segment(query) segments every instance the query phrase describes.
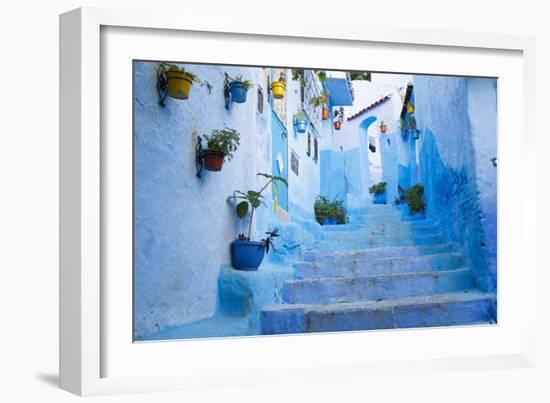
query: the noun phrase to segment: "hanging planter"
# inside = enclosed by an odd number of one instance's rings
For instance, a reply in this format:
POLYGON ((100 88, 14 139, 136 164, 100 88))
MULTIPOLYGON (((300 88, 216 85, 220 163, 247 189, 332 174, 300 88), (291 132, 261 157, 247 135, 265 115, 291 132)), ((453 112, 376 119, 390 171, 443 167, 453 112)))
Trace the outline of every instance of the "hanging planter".
POLYGON ((228 90, 230 96, 231 102, 236 103, 245 103, 247 99, 247 93, 250 88, 255 87, 251 80, 244 80, 242 76, 232 78, 226 74, 226 87, 228 90))
POLYGON ((166 73, 168 95, 173 98, 185 100, 188 99, 193 81, 193 77, 190 73, 186 72, 182 69, 171 67, 166 73))
POLYGON ((414 105, 410 102, 408 102, 407 105, 407 112, 410 113, 414 113, 414 105))
POLYGON ((383 121, 381 121, 380 126, 380 131, 383 135, 384 134, 387 132, 387 126, 385 122, 383 121))
POLYGON ((323 89, 320 95, 314 96, 310 99, 309 103, 315 108, 320 107, 322 108, 321 113, 322 120, 327 120, 329 117, 329 111, 327 107, 329 100, 330 93, 327 89, 323 89))
POLYGON ((216 172, 221 171, 223 166, 224 160, 226 155, 222 152, 214 149, 206 149, 203 153, 205 168, 206 170, 216 172))
POLYGON ((302 110, 295 112, 294 119, 294 123, 295 129, 297 133, 305 133, 307 130, 308 122, 306 114, 303 110, 302 110))
POLYGON ((203 135, 207 142, 207 148, 203 151, 202 144, 202 140, 200 136, 198 137, 198 141, 196 149, 195 161, 197 170, 197 177, 201 178, 201 173, 203 168, 207 170, 207 171, 218 172, 222 170, 225 159, 231 160, 233 156, 233 152, 236 151, 240 143, 240 135, 236 130, 228 128, 220 130, 216 129, 212 130, 211 135, 203 135))
POLYGON ((201 81, 197 76, 174 64, 161 63, 158 67, 157 72, 157 89, 159 97, 159 102, 160 106, 165 107, 165 102, 167 95, 175 99, 184 100, 188 100, 193 83, 197 83, 203 86, 207 87, 208 92, 210 93, 212 89, 212 85, 206 81, 201 81))
POLYGON ((336 130, 340 130, 341 128, 344 117, 344 109, 345 108, 341 107, 339 109, 334 111, 334 129, 336 130))
POLYGON ((330 113, 328 108, 327 107, 323 107, 322 110, 322 120, 328 120, 330 116, 330 113))
POLYGON ((277 99, 283 99, 285 95, 286 87, 286 82, 285 73, 281 72, 280 76, 278 81, 274 81, 271 85, 271 90, 274 98, 277 99))

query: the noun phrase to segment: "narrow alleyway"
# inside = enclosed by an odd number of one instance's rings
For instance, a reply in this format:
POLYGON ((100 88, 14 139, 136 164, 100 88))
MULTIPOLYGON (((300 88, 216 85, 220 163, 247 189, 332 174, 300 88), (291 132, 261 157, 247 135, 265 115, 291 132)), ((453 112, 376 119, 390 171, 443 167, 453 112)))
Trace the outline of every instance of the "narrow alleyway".
POLYGON ((268 307, 261 314, 261 332, 265 334, 373 329, 492 323, 496 322, 495 313, 496 296, 473 288, 472 273, 458 247, 445 241, 437 223, 429 220, 404 221, 398 207, 383 205, 350 212, 350 224, 323 227, 323 237, 310 252, 304 256, 304 261, 295 264, 295 278, 285 282, 282 293, 282 303, 268 307))

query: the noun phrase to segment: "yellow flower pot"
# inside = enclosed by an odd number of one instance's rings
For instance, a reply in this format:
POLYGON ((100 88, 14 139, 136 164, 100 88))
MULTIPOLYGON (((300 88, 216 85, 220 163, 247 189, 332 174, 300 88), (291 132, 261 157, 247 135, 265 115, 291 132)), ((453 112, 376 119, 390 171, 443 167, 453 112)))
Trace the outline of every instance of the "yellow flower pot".
POLYGON ((409 113, 413 113, 414 111, 414 105, 412 103, 408 102, 407 107, 407 112, 409 113))
POLYGON ((276 81, 271 84, 272 94, 273 92, 273 97, 276 99, 280 99, 284 98, 285 92, 285 83, 280 81, 276 81))
POLYGON ((188 99, 193 80, 191 75, 185 72, 176 70, 166 70, 168 96, 178 99, 188 99))

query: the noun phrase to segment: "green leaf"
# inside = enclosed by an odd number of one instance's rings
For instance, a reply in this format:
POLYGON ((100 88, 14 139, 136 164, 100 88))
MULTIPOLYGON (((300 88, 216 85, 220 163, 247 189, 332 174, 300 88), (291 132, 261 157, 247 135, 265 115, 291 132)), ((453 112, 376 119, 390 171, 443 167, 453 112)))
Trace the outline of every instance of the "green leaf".
POLYGON ((236 213, 239 218, 242 219, 248 212, 249 205, 248 202, 244 201, 237 204, 236 209, 236 213))

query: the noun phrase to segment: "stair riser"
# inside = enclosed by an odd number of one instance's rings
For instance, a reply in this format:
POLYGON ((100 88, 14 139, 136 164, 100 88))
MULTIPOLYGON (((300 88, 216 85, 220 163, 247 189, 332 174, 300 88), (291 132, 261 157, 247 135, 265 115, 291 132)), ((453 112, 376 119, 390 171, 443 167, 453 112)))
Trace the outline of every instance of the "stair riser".
POLYGON ((353 231, 339 232, 331 231, 323 234, 323 240, 346 241, 359 241, 366 238, 389 238, 394 237, 401 238, 405 238, 421 236, 436 235, 440 234, 439 228, 435 227, 413 228, 405 226, 393 226, 386 225, 368 229, 353 231))
POLYGON ((455 271, 444 271, 428 273, 417 273, 405 275, 350 278, 327 278, 307 280, 288 281, 283 288, 283 302, 291 304, 324 304, 336 302, 347 302, 376 300, 381 299, 385 300, 405 297, 420 296, 458 291, 470 288, 472 284, 471 270, 457 270, 455 271))
POLYGON ((307 262, 299 263, 294 265, 296 277, 302 279, 321 277, 350 277, 372 275, 390 274, 413 273, 456 269, 462 266, 463 262, 462 256, 458 254, 439 254, 441 255, 386 259, 355 259, 347 264, 338 264, 322 262, 307 262))
POLYGON ((328 225, 322 227, 323 232, 342 232, 362 230, 367 230, 374 229, 378 228, 382 226, 395 227, 405 227, 414 229, 418 229, 438 227, 439 223, 435 221, 428 220, 420 221, 412 221, 406 222, 402 221, 388 222, 384 222, 372 224, 365 224, 363 219, 359 221, 354 220, 347 224, 337 225, 328 225))
POLYGON ((343 265, 351 263, 355 260, 372 259, 378 258, 397 257, 416 256, 449 252, 453 250, 452 244, 446 243, 441 244, 423 245, 414 246, 373 248, 365 250, 359 250, 351 252, 340 253, 328 252, 313 252, 307 253, 304 257, 304 261, 313 262, 323 262, 343 265))
POLYGON ((261 318, 261 324, 262 334, 280 334, 314 332, 363 330, 442 326, 465 325, 475 323, 487 323, 494 320, 496 310, 494 298, 487 298, 478 300, 442 303, 420 304, 378 309, 374 307, 362 309, 334 311, 329 312, 321 310, 306 312, 302 309, 273 311, 263 311, 261 318))
POLYGON ((412 238, 406 236, 402 237, 391 237, 383 238, 376 236, 360 241, 320 241, 315 245, 314 250, 319 251, 341 251, 348 250, 365 249, 377 247, 404 246, 433 244, 438 243, 443 243, 445 240, 441 234, 436 234, 438 235, 420 236, 412 238))

